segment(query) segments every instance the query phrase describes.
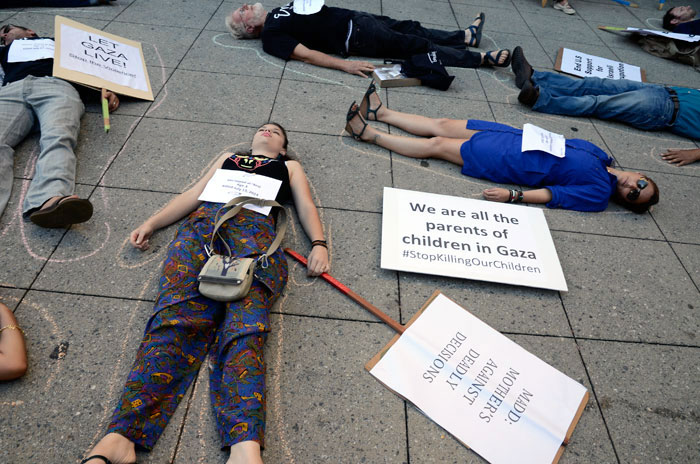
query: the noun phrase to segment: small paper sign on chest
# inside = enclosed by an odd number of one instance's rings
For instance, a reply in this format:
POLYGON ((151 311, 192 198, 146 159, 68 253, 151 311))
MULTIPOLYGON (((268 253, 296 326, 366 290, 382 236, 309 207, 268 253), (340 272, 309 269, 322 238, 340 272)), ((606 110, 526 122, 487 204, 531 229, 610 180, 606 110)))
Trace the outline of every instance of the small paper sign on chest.
MULTIPOLYGON (((239 196, 246 196, 270 200, 275 199, 282 183, 281 180, 242 171, 222 169, 217 170, 207 184, 204 189, 198 200, 203 201, 219 203, 226 203, 232 199, 239 196)), ((243 207, 265 215, 269 214, 271 207, 266 207, 262 208, 254 205, 245 205, 243 207)))

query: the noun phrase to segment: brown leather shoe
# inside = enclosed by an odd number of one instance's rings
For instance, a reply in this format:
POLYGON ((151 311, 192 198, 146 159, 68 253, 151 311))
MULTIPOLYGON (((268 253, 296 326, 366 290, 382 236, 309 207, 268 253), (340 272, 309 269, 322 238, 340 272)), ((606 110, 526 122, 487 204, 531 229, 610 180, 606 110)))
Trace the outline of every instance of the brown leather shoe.
POLYGON ((515 81, 516 85, 520 90, 524 85, 528 80, 532 85, 531 77, 533 73, 533 69, 526 59, 522 47, 518 46, 513 50, 512 62, 511 66, 515 76, 515 81))
POLYGON ((539 89, 533 86, 532 82, 529 80, 524 83, 521 91, 518 96, 518 100, 523 104, 529 107, 533 107, 537 100, 539 96, 539 89))

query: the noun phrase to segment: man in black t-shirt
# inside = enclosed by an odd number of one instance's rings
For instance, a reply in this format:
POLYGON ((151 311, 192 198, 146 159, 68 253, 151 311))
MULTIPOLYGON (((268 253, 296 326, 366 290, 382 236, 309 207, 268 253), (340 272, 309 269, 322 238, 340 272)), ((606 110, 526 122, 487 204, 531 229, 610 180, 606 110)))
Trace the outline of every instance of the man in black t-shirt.
MULTIPOLYGON (((23 202, 23 215, 41 227, 64 227, 89 220, 92 214, 92 206, 88 200, 79 198, 73 194, 75 183, 75 158, 74 151, 84 107, 77 90, 68 82, 52 77, 53 61, 53 39, 38 37, 34 31, 20 26, 6 25, 0 28, 0 39, 5 46, 0 49, 0 63, 5 73, 0 92, 0 215, 4 210, 10 198, 12 186, 14 148, 34 129, 40 129, 40 152, 37 158, 35 172, 23 202)), ((115 110, 119 104, 118 97, 107 91, 110 111, 115 110)))
POLYGON ((293 10, 293 2, 267 12, 259 2, 253 5, 245 4, 231 13, 225 20, 232 35, 237 39, 262 38, 264 52, 285 60, 295 59, 319 66, 336 69, 365 77, 375 68, 367 61, 345 60, 346 56, 355 55, 383 58, 407 58, 416 54, 434 51, 445 66, 476 68, 483 64, 501 66, 507 66, 510 62, 510 52, 506 50, 482 53, 466 50, 467 45, 478 46, 485 17, 481 14, 467 31, 445 31, 425 28, 415 21, 400 21, 384 16, 340 8, 323 6, 317 13, 306 15, 297 14, 293 10), (342 59, 329 54, 340 55, 342 59))

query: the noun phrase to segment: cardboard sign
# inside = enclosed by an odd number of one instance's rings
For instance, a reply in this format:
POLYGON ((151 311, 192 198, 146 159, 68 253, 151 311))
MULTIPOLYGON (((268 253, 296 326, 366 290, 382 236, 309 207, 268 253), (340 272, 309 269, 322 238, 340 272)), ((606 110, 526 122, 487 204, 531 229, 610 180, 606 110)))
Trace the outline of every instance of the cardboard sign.
POLYGON ((56 49, 54 59, 53 76, 95 88, 104 88, 113 92, 138 98, 153 101, 153 95, 140 43, 101 31, 60 16, 55 16, 56 49))
MULTIPOLYGON (((242 171, 222 169, 217 169, 214 174, 205 187, 198 200, 219 203, 226 203, 232 199, 241 196, 246 196, 270 200, 275 200, 277 194, 282 183, 281 180, 242 171)), ((261 213, 265 215, 269 214, 271 207, 261 207, 247 204, 242 207, 261 213)))
POLYGON ((567 286, 542 209, 536 208, 384 187, 381 256, 381 268, 487 281, 566 291, 567 286))
POLYGON ((557 57, 555 65, 556 70, 569 74, 581 77, 595 77, 613 79, 624 79, 641 82, 646 82, 646 74, 640 67, 591 55, 565 48, 560 48, 557 57))
POLYGON ((492 463, 514 463, 529 464, 556 463, 563 452, 562 444, 568 442, 587 402, 588 393, 585 387, 530 353, 477 318, 438 291, 414 317, 403 334, 397 336, 364 367, 389 389, 410 402, 461 442, 492 463))

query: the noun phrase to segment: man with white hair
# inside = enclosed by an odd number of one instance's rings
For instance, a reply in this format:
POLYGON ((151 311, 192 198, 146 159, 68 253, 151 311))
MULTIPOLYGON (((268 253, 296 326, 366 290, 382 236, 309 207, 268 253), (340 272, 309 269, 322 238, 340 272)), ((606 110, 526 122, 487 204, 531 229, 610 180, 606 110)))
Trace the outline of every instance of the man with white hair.
POLYGON ((319 66, 341 70, 348 73, 365 77, 375 68, 370 62, 344 59, 351 55, 385 58, 408 58, 412 55, 434 51, 444 66, 476 68, 482 65, 504 67, 510 65, 510 51, 505 49, 483 53, 469 51, 467 47, 479 47, 485 16, 482 12, 466 30, 446 31, 425 28, 415 21, 400 21, 387 17, 341 8, 322 6, 318 12, 306 15, 296 13, 291 2, 286 5, 272 10, 268 13, 260 2, 253 5, 246 4, 235 10, 226 19, 226 24, 234 38, 243 39, 262 38, 264 52, 285 60, 293 59, 319 66), (330 54, 342 56, 338 58, 330 54))

